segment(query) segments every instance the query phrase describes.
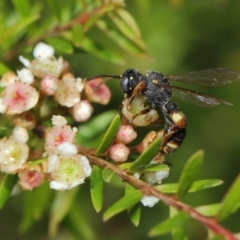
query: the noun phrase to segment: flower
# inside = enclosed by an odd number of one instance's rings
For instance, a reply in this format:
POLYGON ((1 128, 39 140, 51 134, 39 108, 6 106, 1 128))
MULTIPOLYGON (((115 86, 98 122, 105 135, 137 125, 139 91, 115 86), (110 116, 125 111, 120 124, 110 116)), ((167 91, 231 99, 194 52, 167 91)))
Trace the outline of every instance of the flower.
POLYGON ((58 86, 57 89, 54 94, 54 98, 60 105, 68 107, 72 107, 80 101, 80 94, 78 90, 78 83, 72 74, 69 73, 69 74, 64 75, 62 79, 58 82, 58 86))
POLYGON ((28 141, 29 137, 28 133, 26 129, 26 128, 18 126, 16 126, 13 130, 13 137, 17 140, 19 141, 17 142, 26 143, 28 141))
POLYGON ((137 94, 131 103, 129 103, 129 98, 124 99, 122 103, 123 106, 122 111, 123 115, 127 118, 129 122, 136 126, 147 126, 154 122, 158 119, 159 116, 156 110, 154 109, 150 109, 147 113, 141 114, 141 111, 145 110, 149 108, 148 106, 144 106, 145 101, 145 97, 143 95, 137 94), (140 114, 138 115, 136 117, 136 114, 140 114))
POLYGON ((58 82, 59 81, 57 77, 47 74, 41 79, 39 87, 42 94, 47 95, 45 96, 50 96, 54 95, 55 91, 57 90, 58 82))
POLYGON ((47 165, 47 170, 49 173, 51 181, 50 183, 50 187, 57 190, 63 190, 70 189, 80 184, 84 183, 85 178, 89 176, 90 176, 92 169, 87 158, 82 155, 79 154, 75 155, 71 155, 73 156, 65 155, 49 155, 47 165))
POLYGON ((149 172, 151 171, 144 172, 144 177, 143 177, 145 181, 146 182, 153 185, 153 184, 158 183, 156 184, 161 184, 162 180, 168 177, 169 173, 169 171, 165 170, 161 170, 163 171, 149 172))
POLYGON ((74 105, 72 111, 72 115, 75 121, 79 122, 83 122, 88 120, 91 116, 94 110, 92 106, 88 100, 83 100, 74 105))
POLYGON ((46 149, 48 153, 58 153, 59 151, 58 147, 62 144, 66 142, 72 143, 74 140, 75 135, 77 131, 77 129, 75 128, 70 128, 72 127, 68 125, 64 125, 62 126, 53 126, 52 128, 48 128, 46 131, 45 136, 45 149, 46 149))
POLYGON ((23 64, 26 68, 30 69, 34 76, 39 77, 43 77, 48 74, 55 77, 59 77, 64 70, 64 61, 62 57, 60 57, 57 59, 55 59, 54 54, 54 49, 53 47, 42 42, 39 42, 35 47, 33 51, 33 54, 35 58, 32 62, 22 56, 19 57, 19 59, 23 64))
POLYGON ((117 162, 125 162, 127 159, 130 152, 129 148, 127 147, 122 143, 117 143, 113 145, 112 145, 109 150, 109 157, 113 160, 117 162))
POLYGON ((29 69, 25 68, 24 68, 19 71, 17 71, 18 77, 19 77, 19 81, 23 82, 24 83, 29 84, 29 85, 34 83, 34 77, 32 73, 29 69))
POLYGON ((6 110, 6 114, 14 115, 15 114, 19 114, 28 110, 36 106, 37 103, 39 98, 39 94, 36 90, 36 89, 29 85, 25 83, 20 82, 16 82, 14 83, 6 86, 4 90, 1 95, 2 103, 6 107, 5 112, 6 110))
POLYGON ((101 78, 96 78, 98 79, 95 79, 85 83, 85 89, 86 95, 89 101, 96 102, 105 105, 109 103, 111 97, 111 93, 109 89, 106 85, 107 84, 103 84, 103 82, 101 78))
POLYGON ((13 137, 8 138, 10 139, 5 138, 1 139, 0 142, 0 168, 2 172, 11 173, 15 173, 20 169, 21 169, 27 160, 29 155, 29 146, 24 143, 20 142, 13 137))
POLYGON ((40 166, 38 165, 37 165, 33 167, 34 168, 24 170, 18 173, 19 181, 19 185, 25 190, 31 190, 43 184, 45 177, 44 179, 44 174, 40 166))
POLYGON ((133 127, 130 125, 121 125, 121 126, 118 131, 116 135, 115 140, 116 142, 121 143, 127 144, 133 141, 137 136, 137 134, 133 127))
POLYGON ((159 199, 154 196, 150 196, 144 195, 141 200, 142 204, 145 206, 152 207, 157 203, 159 202, 159 199))

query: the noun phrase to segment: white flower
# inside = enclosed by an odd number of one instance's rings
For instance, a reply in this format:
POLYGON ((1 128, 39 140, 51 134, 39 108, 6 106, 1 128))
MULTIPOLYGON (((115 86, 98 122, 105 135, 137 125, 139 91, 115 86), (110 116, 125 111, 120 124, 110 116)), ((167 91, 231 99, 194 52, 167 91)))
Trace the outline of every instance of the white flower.
POLYGON ((47 165, 47 170, 49 173, 51 179, 50 186, 52 188, 58 190, 63 190, 70 189, 80 184, 84 183, 85 178, 89 176, 90 176, 92 169, 87 158, 82 155, 78 154, 76 155, 49 155, 47 165))
POLYGON ((33 51, 33 55, 34 57, 42 60, 53 57, 54 55, 54 48, 51 46, 42 42, 38 43, 35 47, 33 51))
POLYGON ((52 124, 55 126, 63 126, 67 124, 67 121, 63 116, 59 115, 53 115, 52 118, 52 124))
POLYGON ((169 171, 163 170, 164 171, 150 172, 145 172, 144 175, 144 180, 148 183, 152 185, 156 183, 159 184, 161 184, 162 180, 163 179, 167 178, 169 174, 169 171))
POLYGON ((154 196, 150 196, 144 195, 141 200, 141 201, 144 206, 152 207, 160 200, 154 196))
POLYGON ((28 159, 29 151, 29 147, 24 143, 19 142, 14 138, 12 137, 8 139, 5 138, 0 140, 0 168, 2 172, 11 173, 16 173, 23 165, 27 160, 28 159))
POLYGON ((14 128, 13 131, 13 137, 18 141, 21 143, 25 143, 27 142, 29 138, 28 131, 26 130, 27 129, 19 126, 18 126, 14 128))
POLYGON ((73 144, 69 142, 65 142, 61 144, 57 147, 58 152, 63 155, 73 155, 77 154, 78 151, 76 145, 73 144))
POLYGON ((24 83, 29 84, 29 85, 34 83, 34 77, 32 73, 29 69, 25 68, 21 69, 23 70, 17 71, 18 76, 20 81, 24 83))
POLYGON ((31 63, 28 59, 23 57, 23 56, 20 55, 19 58, 19 60, 25 67, 30 68, 31 68, 31 63))
POLYGON ((88 120, 91 116, 94 110, 92 106, 88 100, 83 100, 74 105, 73 108, 72 114, 75 121, 79 122, 83 122, 88 120))

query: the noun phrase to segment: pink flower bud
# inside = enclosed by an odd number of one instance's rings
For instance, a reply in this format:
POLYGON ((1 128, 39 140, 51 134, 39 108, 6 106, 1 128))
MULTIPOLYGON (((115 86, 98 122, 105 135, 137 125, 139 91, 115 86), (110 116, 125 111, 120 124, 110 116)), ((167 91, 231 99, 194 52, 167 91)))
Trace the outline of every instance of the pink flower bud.
POLYGON ((50 75, 48 74, 46 75, 42 78, 40 82, 40 87, 39 85, 41 93, 45 94, 43 95, 49 96, 54 95, 55 92, 57 88, 58 84, 58 78, 50 75))
POLYGON ((75 121, 79 122, 83 122, 88 120, 91 116, 93 112, 93 108, 91 104, 90 104, 88 100, 84 100, 74 105, 74 106, 72 110, 72 115, 75 121))
POLYGON ((130 152, 129 148, 127 147, 122 143, 119 143, 112 145, 109 150, 109 156, 113 161, 118 162, 125 162, 127 159, 130 152))
POLYGON ((102 83, 102 79, 98 78, 100 79, 95 79, 88 82, 86 82, 85 89, 86 94, 89 101, 96 102, 105 105, 109 103, 111 97, 111 93, 109 89, 106 85, 102 83))
POLYGON ((44 179, 44 174, 42 170, 39 166, 36 166, 32 169, 27 169, 18 173, 19 181, 19 185, 25 190, 32 190, 32 189, 37 187, 43 184, 45 177, 44 179))
POLYGON ((130 125, 122 125, 118 131, 116 135, 115 140, 116 142, 121 143, 127 144, 133 141, 137 136, 137 134, 133 127, 130 125))

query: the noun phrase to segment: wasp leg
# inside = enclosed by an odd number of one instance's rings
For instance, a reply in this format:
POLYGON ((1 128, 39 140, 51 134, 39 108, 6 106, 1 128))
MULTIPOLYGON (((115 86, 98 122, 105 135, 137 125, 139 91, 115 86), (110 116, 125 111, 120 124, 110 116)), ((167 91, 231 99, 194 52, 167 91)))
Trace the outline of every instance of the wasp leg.
POLYGON ((141 81, 141 82, 138 83, 134 89, 129 99, 129 104, 131 104, 133 100, 136 95, 141 93, 146 87, 145 83, 141 81))

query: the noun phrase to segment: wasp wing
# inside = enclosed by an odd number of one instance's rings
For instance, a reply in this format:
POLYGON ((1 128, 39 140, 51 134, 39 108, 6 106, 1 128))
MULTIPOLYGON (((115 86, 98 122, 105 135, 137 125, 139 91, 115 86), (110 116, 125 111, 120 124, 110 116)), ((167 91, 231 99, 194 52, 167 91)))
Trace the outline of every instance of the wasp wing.
POLYGON ((201 106, 208 107, 214 107, 221 104, 232 105, 232 103, 226 101, 200 92, 192 90, 179 87, 175 86, 172 86, 173 91, 174 95, 184 100, 188 100, 190 103, 201 106))
POLYGON ((199 84, 208 86, 212 86, 215 87, 224 85, 235 81, 240 80, 240 72, 227 68, 214 68, 212 69, 208 69, 199 71, 195 71, 181 74, 173 75, 169 75, 166 77, 170 80, 182 81, 186 82, 199 84))

